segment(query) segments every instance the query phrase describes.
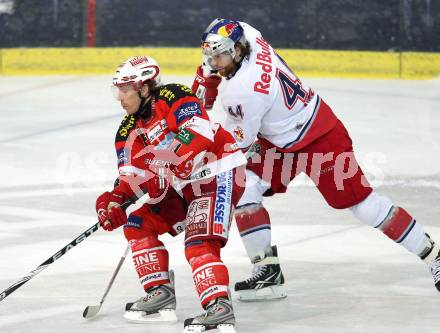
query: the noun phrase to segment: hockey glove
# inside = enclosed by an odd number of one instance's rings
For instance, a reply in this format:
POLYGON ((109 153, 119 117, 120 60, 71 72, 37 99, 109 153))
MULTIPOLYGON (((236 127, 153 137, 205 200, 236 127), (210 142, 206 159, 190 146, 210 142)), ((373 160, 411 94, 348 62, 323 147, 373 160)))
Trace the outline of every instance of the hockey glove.
POLYGON ((107 210, 110 200, 110 195, 112 195, 108 192, 104 192, 97 198, 96 203, 96 210, 98 217, 99 223, 104 229, 104 225, 109 222, 108 221, 108 214, 107 210))
POLYGON ((175 176, 181 179, 188 179, 188 178, 191 174, 193 170, 193 161, 191 160, 187 160, 177 165, 172 165, 170 166, 170 170, 172 171, 175 176))
POLYGON ((201 100, 204 105, 205 109, 209 110, 212 109, 214 103, 218 92, 218 86, 221 81, 221 77, 217 75, 211 74, 208 76, 204 76, 202 65, 197 68, 196 76, 192 85, 192 90, 195 95, 201 100))
POLYGON ((146 183, 146 188, 148 195, 149 193, 150 198, 155 199, 161 198, 166 191, 167 191, 169 184, 167 180, 168 175, 167 174, 169 173, 167 169, 166 168, 156 169, 160 175, 151 172, 149 176, 151 176, 151 177, 146 183))
POLYGON ((125 212, 120 206, 123 201, 123 195, 115 191, 110 192, 105 192, 98 197, 96 201, 96 211, 98 215, 98 219, 100 224, 104 230, 111 231, 119 227, 127 222, 127 217, 125 212))

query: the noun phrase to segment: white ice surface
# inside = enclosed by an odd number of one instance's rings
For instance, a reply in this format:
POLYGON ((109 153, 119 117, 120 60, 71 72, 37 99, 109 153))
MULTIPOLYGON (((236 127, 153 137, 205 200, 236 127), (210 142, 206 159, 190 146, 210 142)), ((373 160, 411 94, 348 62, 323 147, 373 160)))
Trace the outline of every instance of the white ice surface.
MULTIPOLYGON (((117 172, 113 141, 122 113, 109 88, 110 76, 87 77, 61 76, 57 77, 0 77, 0 292, 10 286, 95 223, 94 202, 97 195, 111 187, 117 172)), ((293 182, 287 194, 269 198, 265 203, 272 216, 273 242, 278 245, 289 297, 283 301, 253 304, 234 302, 238 332, 370 332, 379 333, 440 332, 440 295, 434 288, 427 267, 419 260, 375 231, 358 224, 348 211, 336 211, 328 207, 316 189, 302 176, 293 182)), ((305 79, 331 106, 350 132, 360 163, 378 190, 412 213, 434 239, 440 240, 440 81, 392 81, 317 79, 305 79)), ((84 306, 97 304, 126 245, 121 230, 109 233, 99 230, 0 303, 0 332, 160 332, 181 332, 184 319, 201 311, 191 279, 191 273, 183 253, 183 238, 162 237, 170 253, 171 267, 175 270, 179 322, 175 325, 138 325, 126 322, 122 317, 125 302, 138 298, 142 293, 129 256, 126 261, 99 315, 88 322, 81 317, 84 306)), ((248 276, 250 266, 234 225, 222 258, 230 268, 231 284, 248 276)), ((165 81, 191 83, 190 77, 167 77, 165 81)), ((222 114, 215 111, 212 116, 221 121, 222 114)))

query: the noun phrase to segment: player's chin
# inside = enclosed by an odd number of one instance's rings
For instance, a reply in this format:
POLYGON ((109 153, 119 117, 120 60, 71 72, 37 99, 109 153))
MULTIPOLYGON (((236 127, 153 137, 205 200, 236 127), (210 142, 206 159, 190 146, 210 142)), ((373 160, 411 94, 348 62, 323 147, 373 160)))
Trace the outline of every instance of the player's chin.
POLYGON ((124 107, 124 109, 127 115, 131 115, 131 114, 135 113, 136 110, 132 110, 134 109, 129 107, 124 107))
POLYGON ((218 74, 222 76, 226 76, 228 75, 228 71, 224 68, 220 69, 217 69, 217 74, 218 74))

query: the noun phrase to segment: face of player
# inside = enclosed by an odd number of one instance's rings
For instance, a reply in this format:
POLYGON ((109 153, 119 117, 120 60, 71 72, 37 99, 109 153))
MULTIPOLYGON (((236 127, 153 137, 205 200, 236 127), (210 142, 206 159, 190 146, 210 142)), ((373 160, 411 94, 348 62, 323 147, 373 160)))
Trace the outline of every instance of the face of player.
MULTIPOLYGON (((229 53, 225 52, 220 54, 211 56, 209 63, 211 67, 218 71, 218 73, 222 76, 227 77, 235 72, 237 67, 236 63, 234 62, 232 57, 229 53)), ((235 47, 236 57, 236 58, 240 59, 241 55, 241 50, 239 47, 235 47)))
POLYGON ((225 76, 234 68, 234 63, 233 63, 231 55, 227 53, 222 53, 217 55, 213 55, 210 60, 210 66, 217 71, 220 75, 225 76))
MULTIPOLYGON (((213 68, 219 72, 217 73, 222 76, 227 77, 234 73, 235 72, 237 68, 237 64, 233 61, 233 59, 231 55, 227 53, 223 53, 221 54, 212 56, 210 64, 212 68, 213 68)), ((236 53, 236 58, 240 59, 240 51, 236 53)))
MULTIPOLYGON (((116 92, 116 98, 120 103, 122 107, 126 112, 129 115, 136 113, 138 111, 142 101, 139 95, 137 90, 131 85, 125 85, 127 86, 116 87, 117 91, 116 92)), ((142 97, 147 97, 149 93, 148 90, 148 86, 144 85, 140 91, 142 97)))

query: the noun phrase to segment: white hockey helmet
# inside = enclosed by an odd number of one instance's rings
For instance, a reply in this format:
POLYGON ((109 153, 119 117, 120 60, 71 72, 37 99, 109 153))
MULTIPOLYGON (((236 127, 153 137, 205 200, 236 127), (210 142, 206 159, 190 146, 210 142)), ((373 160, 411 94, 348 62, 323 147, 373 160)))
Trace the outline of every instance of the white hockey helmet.
POLYGON ((201 43, 203 58, 203 62, 207 65, 211 67, 210 64, 213 56, 225 53, 229 54, 234 59, 236 55, 235 44, 239 42, 245 46, 246 42, 243 29, 239 22, 234 20, 217 18, 209 24, 209 25, 205 30, 202 36, 202 43, 201 43))
POLYGON ((119 87, 130 85, 137 91, 140 89, 145 82, 150 80, 154 82, 157 86, 161 86, 161 78, 160 69, 159 65, 156 60, 150 57, 144 56, 135 56, 128 59, 118 67, 112 81, 114 86, 119 87))

